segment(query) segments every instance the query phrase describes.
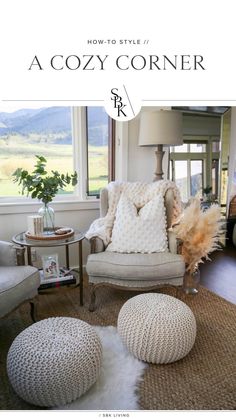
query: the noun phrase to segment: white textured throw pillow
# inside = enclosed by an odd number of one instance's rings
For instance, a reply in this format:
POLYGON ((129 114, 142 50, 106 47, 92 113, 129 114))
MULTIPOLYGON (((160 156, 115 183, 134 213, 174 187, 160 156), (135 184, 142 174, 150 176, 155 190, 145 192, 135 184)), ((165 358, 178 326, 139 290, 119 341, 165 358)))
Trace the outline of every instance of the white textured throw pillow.
POLYGON ((137 207, 129 200, 125 194, 122 194, 118 203, 115 220, 112 233, 111 241, 106 250, 109 251, 124 253, 148 253, 161 252, 167 250, 166 220, 163 196, 159 195, 151 200, 138 211, 137 207))

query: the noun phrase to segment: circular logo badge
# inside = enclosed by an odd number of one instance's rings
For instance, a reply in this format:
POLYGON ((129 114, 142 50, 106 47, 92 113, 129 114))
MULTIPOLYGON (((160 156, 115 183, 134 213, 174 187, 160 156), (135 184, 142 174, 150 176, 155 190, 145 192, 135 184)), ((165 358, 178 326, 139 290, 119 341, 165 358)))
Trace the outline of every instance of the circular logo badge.
POLYGON ((133 91, 128 86, 128 88, 124 85, 119 86, 115 86, 110 88, 108 92, 107 96, 105 100, 105 109, 109 116, 118 121, 128 121, 134 118, 140 112, 141 108, 141 101, 137 99, 133 91))

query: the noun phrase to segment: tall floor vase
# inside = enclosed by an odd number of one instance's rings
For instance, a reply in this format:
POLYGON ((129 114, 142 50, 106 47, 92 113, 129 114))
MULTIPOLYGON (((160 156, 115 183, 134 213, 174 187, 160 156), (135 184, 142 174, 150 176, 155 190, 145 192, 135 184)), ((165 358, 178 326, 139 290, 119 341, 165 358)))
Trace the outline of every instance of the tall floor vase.
POLYGON ((48 205, 49 204, 44 203, 44 205, 38 210, 39 216, 40 214, 43 218, 44 228, 44 234, 49 235, 54 233, 55 227, 55 214, 53 208, 48 205))
POLYGON ((198 293, 198 289, 200 282, 200 273, 199 269, 197 269, 192 273, 188 271, 185 272, 183 285, 184 291, 187 294, 194 295, 198 293))

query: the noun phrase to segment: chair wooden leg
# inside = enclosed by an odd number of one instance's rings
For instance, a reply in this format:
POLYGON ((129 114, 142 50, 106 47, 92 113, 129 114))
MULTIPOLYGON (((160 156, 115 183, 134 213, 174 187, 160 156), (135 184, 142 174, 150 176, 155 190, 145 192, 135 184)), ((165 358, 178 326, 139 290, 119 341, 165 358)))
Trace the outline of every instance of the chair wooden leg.
POLYGON ((37 304, 36 300, 31 300, 30 303, 30 314, 33 322, 35 323, 37 320, 37 304))
POLYGON ((182 293, 182 286, 176 286, 176 298, 181 299, 182 293))
POLYGON ((92 286, 90 296, 90 300, 89 311, 91 312, 95 311, 95 303, 96 299, 95 288, 96 287, 92 286))

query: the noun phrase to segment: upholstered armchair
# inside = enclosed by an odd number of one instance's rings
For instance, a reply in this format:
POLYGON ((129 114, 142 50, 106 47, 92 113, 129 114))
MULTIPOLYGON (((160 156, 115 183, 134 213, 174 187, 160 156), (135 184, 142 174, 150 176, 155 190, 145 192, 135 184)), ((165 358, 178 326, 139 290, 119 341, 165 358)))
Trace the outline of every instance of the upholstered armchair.
POLYGON ((0 241, 0 318, 3 317, 18 307, 23 302, 29 301, 31 306, 31 316, 34 322, 35 320, 35 307, 34 305, 35 301, 34 297, 37 296, 40 283, 40 280, 38 271, 35 267, 29 266, 24 266, 24 249, 16 246, 11 243, 3 241, 0 241))
MULTIPOLYGON (((91 289, 90 311, 94 311, 95 307, 96 291, 98 287, 105 286, 118 288, 116 289, 142 291, 153 290, 167 285, 178 287, 182 286, 185 269, 184 261, 182 257, 178 252, 178 245, 174 233, 167 230, 172 225, 174 206, 174 192, 171 188, 166 190, 164 197, 164 203, 166 215, 166 228, 168 245, 165 251, 154 253, 122 253, 106 250, 104 243, 99 237, 94 237, 90 238, 91 248, 91 253, 88 258, 86 268, 91 289)), ((108 211, 108 188, 101 189, 100 200, 100 216, 104 219, 108 211)))

